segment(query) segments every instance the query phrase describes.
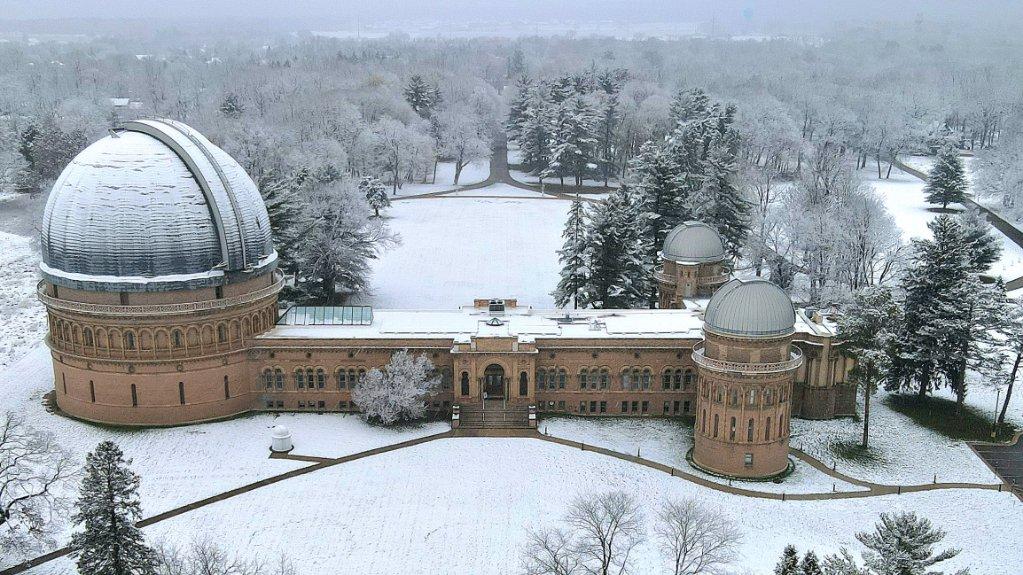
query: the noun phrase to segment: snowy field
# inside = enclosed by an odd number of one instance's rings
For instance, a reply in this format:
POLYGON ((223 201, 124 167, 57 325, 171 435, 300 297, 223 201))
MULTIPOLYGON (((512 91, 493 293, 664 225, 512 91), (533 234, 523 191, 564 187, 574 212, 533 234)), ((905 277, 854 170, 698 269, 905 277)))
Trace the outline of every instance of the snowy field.
MULTIPOLYGON (((640 456, 719 483, 728 484, 727 480, 712 476, 692 467, 686 460, 686 454, 693 445, 692 429, 679 420, 667 419, 611 418, 589 419, 578 417, 556 416, 542 419, 539 427, 549 435, 610 449, 623 453, 640 456)), ((731 481, 731 485, 739 488, 778 493, 824 493, 833 491, 856 491, 865 489, 833 478, 802 462, 797 462, 795 471, 779 483, 731 481)))
MULTIPOLYGON (((396 202, 386 213, 390 227, 401 235, 402 245, 383 254, 373 265, 372 294, 364 302, 379 308, 451 309, 470 304, 476 298, 518 298, 520 304, 543 308, 555 307, 551 293, 555 288, 560 274, 556 251, 561 245, 561 233, 570 202, 511 198, 450 198, 446 197, 396 202)), ((494 191, 515 189, 495 186, 494 191)))
MULTIPOLYGON (((927 225, 937 214, 925 200, 924 182, 917 177, 894 168, 889 179, 877 179, 876 171, 867 169, 860 172, 881 198, 903 232, 903 238, 907 243, 910 239, 931 237, 927 225)), ((996 230, 992 232, 1001 240, 1003 248, 1001 259, 991 267, 990 274, 1002 276, 1006 281, 1023 275, 1023 249, 996 230)), ((962 209, 961 205, 955 204, 949 208, 962 209)))
POLYGON ((7 233, 0 231, 0 315, 3 319, 3 329, 0 335, 0 369, 8 365, 23 355, 44 337, 46 329, 45 313, 42 305, 35 296, 36 285, 39 280, 38 271, 38 246, 32 239, 7 233))
POLYGON ((49 350, 39 343, 29 353, 0 373, 0 390, 4 397, 3 409, 19 414, 35 428, 53 434, 80 462, 101 440, 114 440, 134 462, 132 468, 142 476, 140 492, 144 513, 148 516, 302 466, 306 463, 268 458, 270 427, 282 423, 292 431, 297 450, 306 455, 337 457, 448 430, 448 423, 431 423, 404 430, 387 430, 368 426, 359 417, 334 414, 256 414, 222 422, 163 429, 127 430, 91 425, 48 413, 42 405, 43 395, 53 390, 53 374, 49 350))
MULTIPOLYGON (((458 185, 454 185, 454 176, 455 168, 453 163, 443 162, 438 164, 435 183, 404 183, 397 192, 396 197, 408 196, 455 189, 462 186, 478 183, 487 179, 489 175, 489 161, 470 163, 464 167, 460 176, 458 185)), ((391 195, 391 189, 388 185, 388 194, 391 195)))
MULTIPOLYGON (((788 542, 826 554, 845 546, 860 551, 854 532, 870 530, 881 512, 911 510, 924 515, 950 533, 941 547, 961 546, 964 553, 943 567, 950 569, 968 566, 985 575, 1018 575, 1016 558, 1023 556, 1023 532, 1006 527, 1023 522, 1023 504, 1007 493, 951 491, 837 501, 787 502, 743 498, 719 493, 662 473, 597 454, 529 439, 446 439, 337 466, 254 491, 144 529, 148 536, 185 544, 198 537, 208 537, 241 554, 270 553, 284 547, 303 575, 358 573, 365 575, 464 573, 502 575, 520 571, 520 553, 530 526, 554 526, 575 496, 622 489, 639 499, 648 518, 656 514, 658 502, 668 498, 692 497, 719 509, 744 531, 739 568, 758 574, 768 573, 788 542), (949 505, 968 497, 969 505, 949 505)), ((655 542, 650 540, 636 551, 636 573, 658 573, 659 559, 655 542)), ((34 574, 61 573, 68 561, 34 570, 34 574)))

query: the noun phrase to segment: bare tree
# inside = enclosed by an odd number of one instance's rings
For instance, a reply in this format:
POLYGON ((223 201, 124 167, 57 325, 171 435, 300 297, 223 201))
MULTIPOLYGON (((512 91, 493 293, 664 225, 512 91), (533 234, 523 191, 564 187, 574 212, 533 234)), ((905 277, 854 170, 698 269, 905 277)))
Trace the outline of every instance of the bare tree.
POLYGON ((0 547, 5 551, 0 558, 0 567, 22 555, 47 543, 67 508, 67 500, 59 495, 61 485, 76 475, 78 470, 69 452, 60 447, 51 435, 40 432, 28 426, 20 416, 8 412, 0 415, 0 547))
POLYGON ((741 540, 741 531, 729 520, 721 516, 719 512, 702 505, 693 499, 667 500, 658 516, 658 522, 655 528, 661 550, 669 565, 669 572, 675 575, 708 575, 719 573, 734 560, 737 547, 741 540))
POLYGON ((534 531, 530 533, 530 541, 524 553, 523 570, 526 575, 573 575, 580 572, 580 564, 572 546, 571 535, 561 529, 534 531))
POLYGON ((158 542, 153 548, 158 562, 157 571, 158 575, 295 575, 295 570, 289 559, 283 553, 271 561, 259 556, 247 558, 231 554, 211 540, 203 538, 194 540, 184 551, 165 541, 158 542))
POLYGON ((591 575, 621 575, 629 572, 631 552, 644 540, 643 516, 638 504, 632 496, 624 492, 616 491, 592 497, 578 499, 572 504, 565 522, 573 529, 574 541, 573 547, 583 573, 591 575))

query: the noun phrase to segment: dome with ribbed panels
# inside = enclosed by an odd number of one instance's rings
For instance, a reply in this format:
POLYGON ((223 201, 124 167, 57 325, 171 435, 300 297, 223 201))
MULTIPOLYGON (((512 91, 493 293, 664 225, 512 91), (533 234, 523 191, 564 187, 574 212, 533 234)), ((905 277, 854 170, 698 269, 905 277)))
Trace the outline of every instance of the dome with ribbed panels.
POLYGON ((88 147, 72 160, 54 184, 44 212, 42 231, 42 273, 49 282, 74 288, 104 291, 161 291, 221 285, 232 275, 248 276, 271 272, 276 264, 267 211, 255 183, 233 158, 190 127, 177 121, 152 119, 130 122, 88 147))
POLYGON ((707 224, 696 221, 689 221, 679 225, 671 230, 665 238, 662 250, 662 258, 677 262, 685 262, 704 263, 724 260, 725 256, 724 244, 721 237, 715 229, 707 224))
POLYGON ((760 279, 750 280, 733 279, 717 290, 708 302, 704 316, 705 328, 713 332, 728 335, 760 337, 780 336, 793 333, 796 316, 795 310, 789 297, 781 288, 769 281, 760 279))

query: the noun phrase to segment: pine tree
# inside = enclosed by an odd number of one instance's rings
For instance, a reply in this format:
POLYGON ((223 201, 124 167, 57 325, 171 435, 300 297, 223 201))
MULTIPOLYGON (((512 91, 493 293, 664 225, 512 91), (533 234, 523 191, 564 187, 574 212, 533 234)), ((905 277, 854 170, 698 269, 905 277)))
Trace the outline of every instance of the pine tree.
POLYGON ((406 100, 414 111, 423 118, 429 117, 433 109, 439 104, 440 96, 439 90, 430 85, 419 75, 412 75, 403 93, 406 100))
POLYGON ((239 118, 244 112, 245 108, 240 96, 232 92, 227 94, 219 107, 220 112, 229 118, 239 118))
POLYGON ((852 303, 845 307, 839 319, 839 329, 847 352, 857 361, 849 374, 851 383, 857 385, 864 395, 862 446, 868 447, 871 398, 876 391, 878 385, 890 372, 896 342, 901 325, 901 311, 890 290, 882 287, 872 287, 861 290, 854 294, 852 303))
POLYGON ((267 170, 258 178, 258 186, 269 216, 271 232, 276 248, 281 269, 290 273, 294 272, 296 244, 308 228, 309 223, 304 214, 305 205, 298 191, 300 186, 299 177, 295 175, 282 175, 273 170, 267 170))
POLYGON ((991 225, 980 211, 974 207, 970 207, 959 216, 964 232, 973 269, 977 273, 986 273, 991 265, 999 259, 1002 247, 999 240, 993 232, 991 225))
POLYGON ((552 111, 548 103, 542 98, 538 90, 532 93, 529 104, 525 112, 521 128, 521 133, 518 140, 524 167, 532 174, 540 176, 541 184, 550 165, 551 159, 551 143, 552 111))
POLYGON ((946 146, 939 151, 937 159, 929 174, 928 180, 925 186, 926 198, 930 204, 941 204, 943 211, 951 203, 960 203, 964 201, 967 184, 963 163, 956 149, 951 146, 946 146))
POLYGON ((959 549, 950 549, 935 554, 934 547, 946 536, 942 530, 933 528, 930 521, 911 512, 904 512, 896 514, 882 513, 873 533, 857 533, 856 538, 869 549, 864 555, 866 566, 875 575, 925 575, 932 572, 929 568, 936 564, 952 558, 959 553, 959 549))
POLYGON ((793 545, 787 545, 783 551, 782 557, 776 565, 774 571, 774 575, 800 575, 799 570, 799 555, 796 549, 793 545))
POLYGON ((816 555, 813 551, 807 551, 803 559, 800 564, 798 575, 824 575, 819 561, 816 555))
POLYGON ((523 125, 526 120, 527 112, 532 102, 535 92, 535 87, 532 79, 527 76, 521 76, 516 83, 516 94, 510 104, 506 128, 509 139, 515 141, 519 140, 523 132, 523 125))
POLYGON ((712 226, 719 232, 725 241, 726 251, 733 259, 737 259, 750 231, 752 203, 744 197, 743 191, 736 185, 736 176, 737 168, 729 153, 723 149, 716 148, 706 162, 706 180, 696 199, 695 218, 712 226))
POLYGON ((364 195, 369 205, 374 211, 374 217, 380 217, 380 210, 391 205, 386 186, 376 178, 371 176, 364 176, 359 183, 359 189, 364 195))
POLYGON ((598 144, 597 164, 603 177, 604 187, 608 186, 610 177, 616 173, 615 157, 616 153, 615 147, 616 143, 615 139, 621 119, 620 105, 617 90, 613 92, 608 92, 601 101, 599 119, 597 126, 598 144))
POLYGON ((142 534, 135 524, 141 516, 141 508, 137 493, 140 478, 129 469, 130 460, 125 461, 122 452, 113 442, 105 441, 98 445, 95 451, 87 455, 85 471, 74 520, 83 524, 84 530, 73 535, 71 545, 77 558, 78 571, 84 575, 147 575, 156 573, 156 559, 154 553, 146 544, 142 534))
POLYGON ((641 146, 639 153, 630 164, 630 178, 640 199, 645 223, 644 241, 650 260, 654 262, 668 232, 680 223, 692 219, 691 204, 687 189, 680 185, 679 168, 674 158, 665 147, 648 141, 641 146))
POLYGON ((628 185, 622 185, 604 201, 592 208, 588 216, 586 259, 590 274, 584 290, 588 306, 598 308, 632 308, 645 305, 649 296, 652 268, 646 253, 642 235, 643 223, 639 205, 628 185))
POLYGON ((578 197, 572 202, 562 236, 564 240, 563 248, 559 251, 559 261, 562 265, 559 282, 554 294, 556 304, 560 307, 565 307, 571 302, 573 308, 578 308, 580 302, 586 301, 584 290, 589 274, 586 257, 586 249, 587 245, 585 213, 582 202, 578 197))
POLYGON ((562 103, 559 107, 554 121, 552 150, 550 163, 545 174, 548 177, 556 176, 561 178, 563 184, 565 175, 573 175, 576 186, 581 186, 584 180, 592 171, 591 167, 596 160, 597 142, 597 119, 591 105, 583 97, 577 97, 562 103))

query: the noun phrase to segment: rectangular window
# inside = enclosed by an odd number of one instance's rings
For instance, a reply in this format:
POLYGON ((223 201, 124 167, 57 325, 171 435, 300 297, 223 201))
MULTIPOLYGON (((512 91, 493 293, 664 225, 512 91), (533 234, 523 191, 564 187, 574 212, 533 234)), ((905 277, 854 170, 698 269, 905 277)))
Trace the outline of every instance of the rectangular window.
POLYGON ((179 382, 178 386, 179 396, 179 400, 180 404, 184 405, 186 401, 185 398, 185 391, 183 382, 179 382))
POLYGON ((625 401, 621 401, 621 412, 624 413, 628 413, 629 411, 629 402, 625 401))
POLYGON ((137 389, 135 384, 131 384, 130 388, 131 392, 132 404, 133 407, 138 407, 137 389))
POLYGON ((752 467, 753 463, 753 454, 751 453, 746 453, 744 457, 744 463, 745 467, 752 467))
POLYGON ((589 408, 589 412, 591 413, 595 413, 597 408, 597 402, 595 401, 590 401, 589 408))
POLYGON ((563 400, 559 400, 557 406, 558 410, 563 411, 565 411, 565 401, 563 400))
POLYGON ((685 413, 689 413, 690 411, 691 405, 690 401, 687 401, 683 402, 683 412, 685 413))
POLYGON ((664 402, 663 405, 663 412, 664 416, 669 414, 670 406, 669 402, 664 402))
POLYGON ((224 377, 224 393, 225 399, 230 399, 229 377, 226 374, 224 377))
POLYGON ((303 409, 305 408, 305 402, 303 401, 299 401, 298 404, 298 408, 303 409))
POLYGON ((642 404, 642 413, 648 413, 649 409, 649 402, 647 401, 643 401, 642 404))
POLYGON ((66 396, 67 392, 66 375, 66 374, 62 372, 62 376, 63 392, 66 396))
POLYGON ((91 379, 89 382, 90 394, 91 402, 95 403, 96 402, 96 398, 94 382, 91 379))
POLYGON ((580 401, 578 413, 585 413, 586 409, 586 405, 584 401, 580 401))
POLYGON ((639 411, 639 402, 637 401, 632 401, 631 404, 631 409, 634 413, 639 411))
POLYGON ((120 305, 128 305, 129 303, 129 296, 127 292, 121 292, 120 291, 119 296, 120 305))
POLYGON ((223 286, 215 286, 215 299, 223 299, 224 295, 223 288, 223 286))
POLYGON ((317 407, 321 409, 325 408, 325 401, 318 401, 317 403, 317 407))
POLYGON ((606 413, 607 409, 607 402, 602 400, 599 404, 599 412, 602 413, 606 413))
POLYGON ((283 400, 277 400, 276 403, 276 407, 278 408, 282 408, 284 407, 284 403, 283 400))
POLYGON ((266 400, 266 407, 267 409, 271 409, 274 407, 274 403, 273 400, 266 400))

